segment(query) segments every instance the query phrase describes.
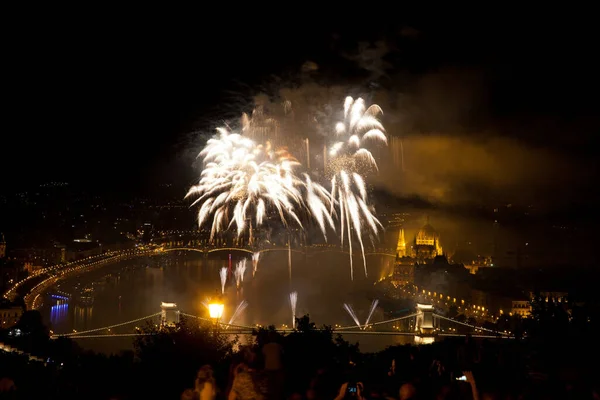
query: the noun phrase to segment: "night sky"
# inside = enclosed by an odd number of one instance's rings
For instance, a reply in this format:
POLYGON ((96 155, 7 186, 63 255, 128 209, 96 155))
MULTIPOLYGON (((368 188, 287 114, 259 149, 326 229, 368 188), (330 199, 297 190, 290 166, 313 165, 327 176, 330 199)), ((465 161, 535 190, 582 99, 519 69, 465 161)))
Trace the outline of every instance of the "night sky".
POLYGON ((104 190, 147 190, 160 181, 188 185, 194 175, 191 155, 200 146, 191 131, 208 132, 223 119, 249 106, 260 85, 269 86, 275 79, 310 79, 299 71, 306 60, 315 62, 320 70, 309 77, 316 82, 376 87, 396 96, 407 95, 394 125, 412 146, 413 165, 421 171, 435 163, 435 174, 424 172, 416 179, 404 181, 404 193, 441 200, 459 201, 473 193, 490 190, 522 192, 524 187, 545 187, 522 199, 526 202, 560 192, 560 207, 596 201, 595 139, 598 132, 598 63, 594 44, 595 28, 587 20, 585 10, 538 10, 534 13, 509 10, 439 10, 434 14, 380 8, 346 9, 344 13, 314 11, 309 5, 290 4, 287 10, 196 10, 174 18, 157 11, 136 10, 131 13, 86 11, 80 18, 71 18, 59 10, 13 15, 4 41, 2 165, 6 191, 54 180, 88 183, 104 190), (468 154, 453 157, 457 146, 481 161, 478 173, 470 173, 474 166, 462 162, 468 154), (427 188, 449 185, 437 199, 427 188), (489 162, 485 161, 489 148, 504 150, 489 162), (374 46, 369 53, 361 49, 361 40, 374 46), (527 159, 541 160, 529 169, 527 159), (452 169, 439 161, 451 158, 452 169), (524 163, 512 162, 515 153, 524 163))

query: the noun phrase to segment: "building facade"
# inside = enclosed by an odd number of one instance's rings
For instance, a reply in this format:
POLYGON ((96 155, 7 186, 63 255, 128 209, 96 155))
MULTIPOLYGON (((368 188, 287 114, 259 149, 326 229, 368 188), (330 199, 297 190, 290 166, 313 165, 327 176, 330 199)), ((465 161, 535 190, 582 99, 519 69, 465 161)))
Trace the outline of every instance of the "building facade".
POLYGON ((405 237, 405 232, 403 228, 400 228, 396 247, 396 257, 392 282, 397 286, 403 286, 415 283, 415 273, 416 265, 432 263, 435 258, 443 255, 442 247, 439 239, 439 235, 431 225, 427 223, 419 230, 415 236, 411 246, 408 247, 405 237))
POLYGON ((399 232, 396 251, 396 258, 394 266, 394 272, 392 276, 392 283, 396 286, 402 286, 414 284, 415 268, 415 261, 412 257, 407 257, 407 253, 404 229, 401 228, 399 232))
POLYGON ((3 233, 0 233, 0 259, 2 259, 6 257, 6 243, 5 238, 3 233))
POLYGON ((523 318, 528 318, 531 314, 531 304, 529 300, 525 299, 519 299, 517 300, 512 300, 512 304, 511 311, 512 315, 518 315, 522 317, 523 318))
POLYGON ((417 259, 418 262, 423 262, 444 254, 442 248, 440 241, 439 235, 433 227, 427 222, 419 231, 415 237, 413 247, 412 256, 417 259))
POLYGON ((0 329, 7 329, 12 327, 16 325, 20 318, 23 313, 23 309, 21 307, 11 306, 13 307, 0 308, 0 329))

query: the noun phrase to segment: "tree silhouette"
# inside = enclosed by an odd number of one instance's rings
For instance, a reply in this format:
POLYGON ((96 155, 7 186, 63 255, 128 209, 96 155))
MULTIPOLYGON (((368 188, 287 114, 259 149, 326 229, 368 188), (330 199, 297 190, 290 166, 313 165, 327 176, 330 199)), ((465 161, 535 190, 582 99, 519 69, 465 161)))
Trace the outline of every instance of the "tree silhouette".
POLYGON ((279 343, 283 343, 283 335, 277 331, 275 325, 271 325, 266 328, 261 327, 257 330, 255 329, 252 334, 255 338, 255 342, 258 348, 262 348, 262 346, 271 341, 275 341, 279 343))
POLYGON ((528 328, 529 336, 536 340, 545 341, 559 339, 568 335, 569 327, 569 317, 565 304, 548 301, 537 293, 535 293, 530 303, 531 307, 531 319, 528 328))
POLYGON ((173 327, 157 327, 151 324, 140 330, 140 335, 135 338, 134 343, 135 358, 139 361, 141 368, 140 372, 147 382, 170 382, 170 384, 160 385, 156 387, 150 386, 149 397, 173 398, 181 394, 176 392, 179 388, 188 386, 194 381, 196 372, 202 365, 209 364, 215 367, 221 364, 232 352, 238 340, 234 340, 224 331, 217 331, 212 324, 199 324, 195 321, 183 319, 180 323, 173 327))
POLYGON ((459 314, 458 307, 454 304, 449 307, 447 316, 449 317, 447 318, 456 318, 459 314))
POLYGON ((20 331, 19 336, 15 335, 14 340, 15 345, 20 349, 26 352, 36 354, 44 353, 47 349, 49 337, 49 329, 44 325, 42 316, 40 312, 36 310, 29 310, 24 312, 15 326, 14 333, 18 329, 20 331))

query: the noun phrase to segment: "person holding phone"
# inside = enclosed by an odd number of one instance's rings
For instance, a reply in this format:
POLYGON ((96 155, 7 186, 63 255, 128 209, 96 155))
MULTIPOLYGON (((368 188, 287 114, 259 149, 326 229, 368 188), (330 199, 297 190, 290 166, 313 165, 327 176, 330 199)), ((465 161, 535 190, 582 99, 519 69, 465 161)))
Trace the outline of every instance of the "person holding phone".
POLYGON ((472 371, 466 370, 468 371, 463 371, 463 375, 456 377, 455 379, 459 381, 463 381, 469 384, 471 388, 472 398, 474 400, 479 400, 479 394, 474 377, 472 371))
POLYGON ((360 382, 346 382, 341 385, 340 390, 338 394, 334 400, 350 400, 348 399, 357 400, 367 400, 364 396, 364 385, 360 382))

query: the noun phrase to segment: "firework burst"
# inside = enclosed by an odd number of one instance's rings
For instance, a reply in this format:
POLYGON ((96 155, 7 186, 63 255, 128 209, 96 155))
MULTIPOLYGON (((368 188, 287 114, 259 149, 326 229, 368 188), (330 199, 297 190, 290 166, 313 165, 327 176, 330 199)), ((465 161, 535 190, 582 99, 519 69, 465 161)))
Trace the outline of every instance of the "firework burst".
POLYGON ((244 276, 246 269, 246 264, 247 258, 246 260, 245 258, 238 262, 235 271, 236 284, 237 288, 241 288, 240 287, 243 282, 244 276))
POLYGON ((274 211, 281 223, 286 227, 293 225, 304 228, 300 217, 309 215, 314 217, 324 235, 326 231, 325 222, 334 227, 330 216, 324 211, 330 206, 331 198, 325 189, 305 176, 305 180, 299 178, 295 170, 301 165, 287 150, 273 150, 268 142, 264 145, 257 145, 253 140, 219 127, 219 135, 209 140, 199 156, 203 158, 203 167, 199 183, 191 188, 185 197, 198 196, 192 205, 200 205, 198 216, 199 227, 211 220, 211 241, 217 233, 235 227, 238 237, 254 227, 259 227, 269 218, 270 212, 274 211))
POLYGON ((237 306, 228 323, 230 325, 231 325, 236 322, 236 320, 248 306, 248 302, 246 300, 242 300, 237 306))
POLYGON ((297 299, 298 293, 295 291, 289 294, 290 305, 292 313, 292 328, 295 329, 296 323, 296 313, 297 299))
MULTIPOLYGON (((346 97, 344 105, 344 121, 336 123, 335 130, 336 141, 329 149, 328 173, 331 177, 331 197, 338 206, 341 243, 347 240, 350 253, 350 260, 351 278, 353 279, 352 243, 353 237, 357 238, 361 251, 365 273, 367 276, 367 268, 364 250, 363 235, 367 233, 373 244, 379 228, 383 228, 368 203, 366 184, 362 175, 378 169, 376 161, 371 152, 366 146, 371 142, 379 142, 387 145, 387 140, 383 126, 377 117, 383 113, 378 104, 366 108, 364 100, 360 98, 355 100, 351 97, 346 97)), ((330 216, 334 213, 333 201, 330 210, 330 216)))
POLYGON ((370 308, 369 313, 364 326, 366 329, 368 326, 370 321, 373 314, 376 309, 379 302, 378 299, 374 299, 376 300, 373 300, 370 308))
POLYGON ((221 285, 221 293, 224 294, 227 277, 228 269, 225 267, 224 267, 220 269, 219 273, 221 285))
POLYGON ((357 316, 352 307, 350 304, 345 303, 344 302, 343 307, 350 316, 357 326, 360 328, 360 326, 361 326, 357 316))
POLYGON ((252 255, 253 273, 252 271, 253 276, 254 276, 257 270, 260 257, 260 252, 256 252, 252 255))

